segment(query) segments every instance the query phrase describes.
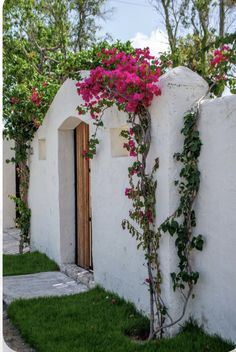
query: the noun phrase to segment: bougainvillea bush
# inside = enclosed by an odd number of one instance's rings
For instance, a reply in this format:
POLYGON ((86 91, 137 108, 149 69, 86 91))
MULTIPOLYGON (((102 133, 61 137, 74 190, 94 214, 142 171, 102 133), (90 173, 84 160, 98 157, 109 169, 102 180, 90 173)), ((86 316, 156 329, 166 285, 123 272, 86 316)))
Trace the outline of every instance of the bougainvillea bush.
POLYGON ((158 256, 159 236, 155 230, 155 194, 157 184, 154 178, 155 171, 158 167, 158 158, 155 162, 151 173, 147 174, 146 161, 151 142, 151 118, 148 108, 155 96, 159 96, 161 92, 157 84, 161 73, 158 60, 153 56, 151 56, 148 48, 144 50, 138 49, 131 55, 115 49, 101 51, 102 66, 90 71, 90 76, 77 84, 78 94, 82 96, 84 104, 78 107, 79 115, 89 112, 95 126, 95 131, 90 140, 89 149, 83 153, 86 158, 93 158, 96 153, 96 147, 99 142, 97 138, 97 129, 103 126, 102 118, 104 111, 114 105, 120 110, 127 114, 127 121, 131 128, 120 133, 127 140, 123 145, 134 159, 128 170, 129 184, 124 191, 125 195, 132 201, 132 208, 129 213, 130 220, 124 220, 122 224, 138 241, 138 248, 142 247, 146 259, 148 270, 148 276, 145 281, 149 288, 150 296, 150 338, 154 338, 154 323, 156 314, 159 327, 163 325, 164 320, 165 308, 160 296, 160 290, 161 274, 158 256))
POLYGON ((226 87, 232 94, 236 94, 236 37, 234 33, 223 38, 219 38, 214 40, 203 50, 197 36, 193 35, 189 35, 185 38, 180 39, 179 46, 175 54, 168 52, 160 55, 160 59, 163 70, 167 71, 172 67, 181 66, 179 65, 185 66, 197 73, 203 78, 205 79, 211 88, 211 93, 218 97, 222 95, 226 87), (202 62, 202 54, 204 54, 204 66, 202 62))
MULTIPOLYGON (((79 114, 83 114, 89 111, 95 125, 99 127, 103 125, 102 119, 102 115, 105 110, 111 106, 116 105, 118 109, 127 112, 130 116, 139 114, 150 105, 154 96, 160 95, 160 90, 156 84, 160 76, 161 72, 158 62, 154 57, 150 55, 149 49, 144 50, 136 49, 135 54, 127 54, 122 51, 118 51, 115 47, 109 50, 103 49, 99 55, 102 59, 102 65, 90 71, 90 76, 83 81, 77 83, 78 94, 80 94, 85 102, 83 106, 78 106, 79 114)), ((96 151, 97 138, 92 138, 90 142, 90 147, 85 156, 91 159, 96 151)), ((131 156, 137 156, 137 146, 134 141, 129 140, 127 147, 130 151, 131 156)))
POLYGON ((219 93, 221 94, 224 90, 227 85, 230 89, 231 93, 236 94, 236 50, 235 45, 227 45, 225 44, 213 51, 210 62, 210 68, 211 78, 217 89, 213 91, 217 94, 219 93))

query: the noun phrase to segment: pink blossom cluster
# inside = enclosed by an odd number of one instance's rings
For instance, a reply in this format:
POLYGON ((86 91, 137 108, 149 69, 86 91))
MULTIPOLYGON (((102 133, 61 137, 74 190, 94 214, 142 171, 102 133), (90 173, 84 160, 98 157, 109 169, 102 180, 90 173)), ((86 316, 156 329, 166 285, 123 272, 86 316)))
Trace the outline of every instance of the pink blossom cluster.
POLYGON ((222 74, 218 74, 214 77, 215 81, 227 81, 228 79, 228 77, 226 75, 222 74))
POLYGON ((41 100, 39 96, 39 94, 36 88, 33 88, 32 91, 31 100, 38 108, 41 104, 41 100))
MULTIPOLYGON (((141 222, 145 222, 152 223, 154 222, 154 219, 152 211, 149 209, 144 210, 146 211, 140 210, 136 211, 132 214, 139 218, 141 222)), ((125 188, 125 196, 126 196, 130 199, 134 199, 136 196, 138 192, 135 188, 125 188)))
POLYGON ((76 83, 78 93, 86 103, 78 109, 80 114, 90 110, 91 117, 96 120, 104 107, 114 103, 129 113, 137 113, 141 106, 146 108, 150 105, 154 96, 158 96, 161 92, 156 83, 157 83, 161 73, 156 60, 151 56, 148 48, 144 50, 137 48, 134 55, 125 53, 114 48, 108 50, 103 49, 100 54, 102 58, 102 65, 90 71, 90 76, 81 82, 76 83))
POLYGON ((129 151, 130 156, 135 157, 137 156, 135 141, 134 140, 130 138, 128 142, 129 143, 125 143, 124 142, 123 147, 129 151))
POLYGON ((125 196, 128 196, 126 197, 131 198, 132 196, 133 190, 134 192, 133 188, 126 188, 125 191, 125 196))
POLYGON ((214 57, 211 61, 211 65, 214 66, 218 65, 222 62, 230 60, 229 59, 229 57, 231 53, 231 50, 229 46, 228 45, 224 45, 219 49, 215 50, 213 54, 214 56, 214 57))
POLYGON ((134 176, 135 174, 139 176, 140 173, 143 166, 142 165, 140 161, 135 161, 132 166, 128 168, 129 174, 130 176, 134 176))
POLYGON ((86 159, 84 160, 89 160, 88 154, 86 150, 83 150, 82 152, 82 156, 86 159))

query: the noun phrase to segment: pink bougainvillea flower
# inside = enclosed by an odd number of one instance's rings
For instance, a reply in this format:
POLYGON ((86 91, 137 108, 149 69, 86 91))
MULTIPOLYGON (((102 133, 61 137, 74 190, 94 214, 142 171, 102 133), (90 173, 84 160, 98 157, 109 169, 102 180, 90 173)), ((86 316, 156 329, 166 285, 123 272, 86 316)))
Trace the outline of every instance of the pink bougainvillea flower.
POLYGON ((34 87, 32 90, 31 100, 38 108, 41 104, 41 100, 37 91, 34 87))
POLYGON ((218 74, 213 78, 217 81, 227 81, 228 79, 229 78, 225 75, 222 75, 218 74))
POLYGON ((130 175, 132 176, 136 174, 137 174, 138 170, 136 169, 131 169, 129 172, 130 175))
POLYGON ((135 144, 134 140, 129 140, 129 142, 128 143, 131 148, 134 148, 135 146, 135 144))
POLYGON ((227 51, 231 50, 230 49, 229 45, 223 45, 221 48, 221 50, 227 51))
POLYGON ((150 55, 149 49, 137 49, 135 54, 127 54, 114 48, 109 49, 101 49, 102 65, 90 71, 90 76, 80 82, 76 82, 77 91, 82 97, 85 102, 85 107, 90 112, 92 118, 95 113, 101 113, 101 106, 106 106, 107 102, 122 104, 122 109, 130 113, 137 113, 142 106, 146 107, 150 106, 152 100, 155 95, 160 95, 160 90, 156 84, 161 73, 159 67, 155 66, 155 62, 154 57, 150 55))
POLYGON ((39 99, 35 101, 35 104, 38 108, 41 104, 41 100, 39 99))
POLYGON ((213 59, 211 60, 211 64, 212 66, 216 66, 222 63, 222 62, 226 62, 229 61, 230 57, 231 51, 230 47, 227 45, 223 45, 220 49, 216 49, 213 53, 213 59))
POLYGON ((130 156, 135 157, 137 156, 137 153, 133 150, 130 151, 130 156))
POLYGON ((39 98, 38 93, 37 91, 33 90, 31 97, 32 102, 34 102, 35 103, 38 99, 39 98))
POLYGON ((131 188, 126 188, 125 191, 125 196, 129 196, 128 197, 132 194, 130 193, 134 190, 131 188))

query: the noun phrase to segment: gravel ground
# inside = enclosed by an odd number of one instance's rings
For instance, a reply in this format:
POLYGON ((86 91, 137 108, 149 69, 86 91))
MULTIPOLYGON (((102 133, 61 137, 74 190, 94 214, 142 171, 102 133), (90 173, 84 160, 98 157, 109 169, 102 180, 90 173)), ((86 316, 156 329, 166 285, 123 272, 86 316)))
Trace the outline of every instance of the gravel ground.
POLYGON ((24 342, 18 331, 13 325, 9 319, 7 315, 6 309, 6 305, 4 303, 3 312, 3 335, 5 343, 14 351, 21 352, 35 352, 28 344, 24 342))

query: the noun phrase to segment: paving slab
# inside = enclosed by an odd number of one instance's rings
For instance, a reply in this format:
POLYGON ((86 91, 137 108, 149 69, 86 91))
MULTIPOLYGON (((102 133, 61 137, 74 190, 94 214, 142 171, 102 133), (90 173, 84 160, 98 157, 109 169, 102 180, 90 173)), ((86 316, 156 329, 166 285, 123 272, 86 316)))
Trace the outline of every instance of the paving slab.
POLYGON ((59 296, 76 294, 87 291, 88 289, 84 284, 78 283, 64 274, 60 272, 44 272, 40 273, 26 275, 14 276, 7 276, 3 278, 3 298, 4 302, 8 305, 14 300, 22 298, 26 299, 39 297, 52 296, 59 296))
MULTIPOLYGON (((20 234, 20 230, 15 228, 9 228, 3 230, 3 254, 19 254, 19 248, 20 234)), ((23 251, 24 253, 29 251, 29 247, 25 247, 23 251)))

